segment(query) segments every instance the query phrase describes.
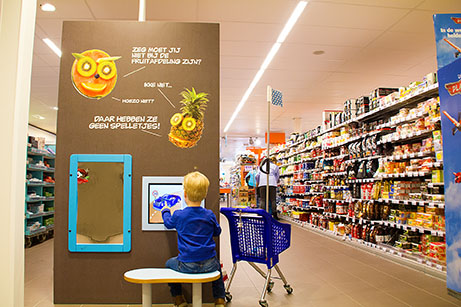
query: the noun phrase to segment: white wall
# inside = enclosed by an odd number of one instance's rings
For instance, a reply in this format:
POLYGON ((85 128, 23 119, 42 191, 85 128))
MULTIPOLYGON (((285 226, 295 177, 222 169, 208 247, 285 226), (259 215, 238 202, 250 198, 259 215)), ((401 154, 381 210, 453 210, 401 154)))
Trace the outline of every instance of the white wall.
POLYGON ((24 213, 25 191, 24 176, 26 172, 27 142, 27 127, 29 107, 33 44, 34 40, 36 5, 36 0, 1 0, 0 5, 0 65, 2 74, 0 76, 0 93, 2 93, 2 120, 0 120, 0 129, 5 149, 0 151, 0 159, 3 163, 2 174, 0 181, 0 193, 2 197, 0 204, 0 210, 3 218, 0 224, 0 245, 2 249, 0 253, 0 306, 24 307, 24 213))
POLYGON ((30 125, 28 125, 28 134, 29 136, 40 137, 44 137, 45 139, 45 144, 48 145, 55 145, 56 143, 56 135, 34 127, 30 125))

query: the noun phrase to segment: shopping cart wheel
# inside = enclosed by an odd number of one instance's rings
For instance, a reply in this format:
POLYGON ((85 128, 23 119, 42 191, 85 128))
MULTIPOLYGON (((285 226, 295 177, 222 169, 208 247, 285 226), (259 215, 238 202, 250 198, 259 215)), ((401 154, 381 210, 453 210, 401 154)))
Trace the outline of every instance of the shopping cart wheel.
POLYGON ((259 302, 260 306, 264 307, 268 307, 269 306, 266 300, 260 300, 259 302))
POLYGON ((274 282, 273 281, 269 282, 269 283, 267 287, 267 292, 271 292, 272 289, 274 285, 274 282))
POLYGON ((288 294, 292 294, 293 290, 293 288, 289 285, 284 285, 284 287, 288 294))
POLYGON ((225 298, 227 302, 230 302, 232 299, 232 294, 231 296, 230 292, 226 292, 225 294, 225 298))

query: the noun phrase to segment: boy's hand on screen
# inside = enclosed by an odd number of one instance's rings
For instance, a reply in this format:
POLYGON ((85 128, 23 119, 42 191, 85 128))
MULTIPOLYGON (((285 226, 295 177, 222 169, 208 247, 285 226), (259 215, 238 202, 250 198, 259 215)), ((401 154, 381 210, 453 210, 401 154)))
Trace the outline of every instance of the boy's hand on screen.
POLYGON ((163 208, 162 207, 161 213, 163 214, 164 211, 170 211, 170 208, 166 206, 163 208))

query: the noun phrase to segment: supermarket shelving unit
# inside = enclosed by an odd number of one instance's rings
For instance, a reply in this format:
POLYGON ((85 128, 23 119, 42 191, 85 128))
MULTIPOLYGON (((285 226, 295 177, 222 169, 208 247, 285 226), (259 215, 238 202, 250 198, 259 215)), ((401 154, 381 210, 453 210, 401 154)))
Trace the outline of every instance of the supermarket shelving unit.
POLYGON ((55 187, 54 178, 55 156, 46 150, 42 150, 29 147, 27 153, 26 184, 25 217, 25 246, 30 247, 35 242, 42 242, 54 235, 54 195, 55 187))
MULTIPOLYGON (((346 224, 359 225, 364 228, 381 227, 400 229, 413 234, 425 234, 444 239, 445 233, 444 229, 436 229, 418 225, 408 225, 401 221, 391 220, 381 214, 374 213, 359 217, 353 209, 356 203, 372 204, 372 208, 412 208, 431 208, 440 212, 444 209, 443 192, 443 182, 431 182, 427 183, 428 192, 424 199, 397 198, 372 195, 366 195, 356 188, 364 184, 382 183, 389 180, 429 182, 433 171, 443 168, 443 161, 434 159, 428 169, 387 173, 383 172, 370 177, 360 178, 351 178, 346 167, 349 163, 376 160, 381 163, 410 161, 412 159, 433 158, 437 155, 431 150, 416 152, 406 152, 395 156, 387 152, 361 152, 357 155, 348 151, 348 145, 375 136, 378 146, 383 144, 402 145, 418 142, 433 135, 433 129, 420 130, 398 136, 394 129, 399 124, 411 124, 427 116, 426 111, 399 118, 395 117, 401 108, 409 108, 427 100, 438 96, 438 84, 433 84, 414 91, 410 94, 383 105, 323 131, 319 127, 300 135, 277 153, 281 171, 281 188, 278 193, 282 198, 280 209, 285 213, 284 218, 308 229, 329 235, 359 246, 375 253, 382 254, 413 267, 440 277, 445 275, 446 266, 443 260, 428 257, 419 252, 396 247, 382 242, 373 242, 367 237, 360 239, 348 237, 335 229, 330 229, 328 222, 334 221, 346 224), (356 136, 349 135, 333 138, 328 138, 333 131, 338 136, 340 129, 352 125, 366 126, 379 120, 382 122, 356 136), (306 212, 316 217, 314 222, 299 219, 301 212, 306 212)), ((439 117, 432 119, 432 123, 440 121, 439 117)))

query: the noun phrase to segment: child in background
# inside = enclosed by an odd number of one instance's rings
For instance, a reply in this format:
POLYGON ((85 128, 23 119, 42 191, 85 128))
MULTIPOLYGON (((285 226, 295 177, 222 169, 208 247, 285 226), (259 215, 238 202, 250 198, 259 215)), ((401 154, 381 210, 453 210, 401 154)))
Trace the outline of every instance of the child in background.
MULTIPOLYGON (((187 207, 182 210, 177 210, 171 215, 169 208, 165 207, 162 211, 162 215, 165 227, 169 229, 176 228, 178 236, 178 245, 179 255, 170 259, 166 262, 166 267, 184 273, 203 273, 215 271, 221 271, 220 263, 216 255, 216 247, 213 237, 220 235, 221 229, 214 214, 211 210, 200 207, 202 200, 206 197, 209 185, 209 181, 206 176, 198 172, 193 172, 188 174, 184 178, 184 196, 187 207)), ((221 272, 220 278, 212 283, 213 294, 215 301, 215 306, 225 307, 225 290, 221 272)), ((175 298, 174 306, 181 307, 187 307, 188 305, 182 293, 181 284, 177 283, 169 283, 171 295, 175 298)))

